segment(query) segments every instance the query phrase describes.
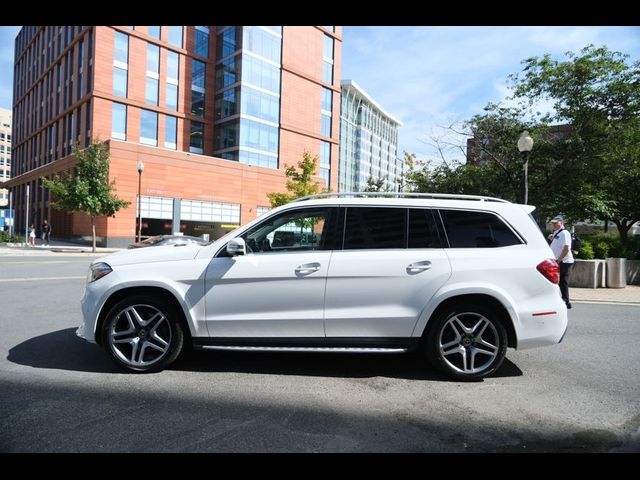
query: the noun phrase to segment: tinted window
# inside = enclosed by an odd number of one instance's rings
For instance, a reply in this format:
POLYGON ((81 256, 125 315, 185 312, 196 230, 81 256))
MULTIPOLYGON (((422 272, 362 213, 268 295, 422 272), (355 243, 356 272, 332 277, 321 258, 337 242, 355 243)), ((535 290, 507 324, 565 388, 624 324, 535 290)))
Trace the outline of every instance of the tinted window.
POLYGON ((452 210, 440 210, 451 248, 483 248, 500 247, 519 244, 522 243, 509 227, 499 218, 495 215, 490 213, 452 210))
POLYGON ((438 233, 434 216, 431 209, 409 209, 409 216, 408 248, 440 248, 442 247, 438 233))
MULTIPOLYGON (((248 253, 264 253, 290 251, 323 250, 333 249, 336 223, 337 208, 326 207, 328 208, 308 208, 292 210, 266 219, 253 227, 242 235, 248 248, 248 253)), ((226 249, 223 249, 218 256, 227 256, 226 249)))
POLYGON ((348 207, 347 213, 344 242, 344 249, 376 249, 405 248, 406 218, 406 208, 358 207, 348 207))

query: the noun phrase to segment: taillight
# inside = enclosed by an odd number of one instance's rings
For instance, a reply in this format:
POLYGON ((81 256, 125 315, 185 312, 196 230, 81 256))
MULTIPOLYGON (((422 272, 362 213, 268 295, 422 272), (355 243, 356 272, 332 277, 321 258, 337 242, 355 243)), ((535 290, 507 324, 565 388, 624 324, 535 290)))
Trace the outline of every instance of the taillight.
POLYGON ((538 264, 536 268, 540 273, 552 283, 557 284, 559 283, 559 267, 556 261, 552 259, 546 259, 538 264))

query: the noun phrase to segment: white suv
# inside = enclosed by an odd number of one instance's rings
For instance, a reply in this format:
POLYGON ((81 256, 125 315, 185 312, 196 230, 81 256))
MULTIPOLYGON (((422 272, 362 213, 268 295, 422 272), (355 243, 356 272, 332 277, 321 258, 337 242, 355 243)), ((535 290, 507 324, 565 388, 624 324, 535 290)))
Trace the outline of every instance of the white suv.
POLYGON ((84 322, 77 335, 103 346, 117 364, 133 372, 159 371, 173 362, 184 348, 285 351, 396 352, 418 350, 436 367, 457 380, 477 380, 497 371, 509 346, 520 349, 560 343, 567 327, 567 310, 558 290, 558 268, 545 238, 531 216, 534 207, 488 197, 436 194, 384 194, 342 193, 305 197, 273 210, 207 246, 183 245, 123 251, 98 259, 91 266, 82 303, 84 322))

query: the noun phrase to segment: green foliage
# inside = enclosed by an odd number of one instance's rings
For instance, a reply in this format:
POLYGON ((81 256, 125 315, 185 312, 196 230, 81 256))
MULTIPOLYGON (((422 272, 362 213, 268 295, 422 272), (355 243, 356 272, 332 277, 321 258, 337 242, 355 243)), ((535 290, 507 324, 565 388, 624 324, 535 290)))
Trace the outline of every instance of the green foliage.
POLYGON ((24 241, 24 237, 22 236, 13 235, 9 235, 9 231, 0 230, 0 242, 20 243, 24 241))
POLYGON ((562 205, 562 211, 574 218, 609 218, 617 225, 623 245, 628 242, 627 231, 640 217, 640 143, 640 62, 628 63, 628 55, 589 45, 578 54, 568 52, 565 61, 552 60, 550 55, 529 58, 523 62, 525 66, 521 73, 511 76, 517 97, 526 98, 531 102, 538 100, 551 100, 554 104, 556 121, 571 125, 571 135, 563 142, 566 154, 562 161, 563 172, 562 185, 555 192, 562 205))
POLYGON ((609 251, 610 245, 606 242, 601 240, 599 241, 595 241, 593 246, 594 254, 595 258, 604 259, 609 257, 609 251))
POLYGON ((304 196, 327 192, 328 190, 322 188, 319 183, 312 181, 315 175, 318 156, 312 157, 309 151, 304 151, 302 160, 298 163, 299 173, 294 166, 286 166, 285 173, 288 179, 286 186, 288 193, 270 192, 267 195, 272 207, 281 206, 293 200, 304 196))
POLYGON ((131 202, 120 199, 112 191, 115 186, 115 181, 109 182, 108 176, 109 170, 109 150, 106 142, 97 142, 82 150, 75 144, 71 150, 78 162, 73 173, 56 174, 51 180, 41 176, 42 185, 51 191, 55 200, 51 203, 56 209, 71 212, 83 212, 91 217, 92 223, 93 251, 95 251, 95 217, 112 216, 119 210, 128 206, 131 202))
POLYGON ((374 179, 371 175, 367 180, 367 183, 363 191, 366 192, 386 192, 393 191, 388 184, 388 177, 378 177, 374 179))
POLYGON ((576 258, 587 260, 590 260, 595 258, 593 247, 591 241, 586 239, 582 241, 582 245, 576 256, 576 258))

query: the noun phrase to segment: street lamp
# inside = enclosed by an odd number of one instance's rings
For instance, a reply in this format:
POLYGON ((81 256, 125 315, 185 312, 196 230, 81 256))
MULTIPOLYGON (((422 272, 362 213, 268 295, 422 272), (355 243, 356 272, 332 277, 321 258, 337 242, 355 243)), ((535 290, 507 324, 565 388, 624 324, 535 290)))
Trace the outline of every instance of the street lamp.
POLYGON ((528 164, 529 154, 532 149, 534 142, 528 131, 523 131, 519 138, 517 142, 517 146, 518 150, 522 153, 523 161, 523 204, 528 204, 528 164))
POLYGON ((138 216, 137 221, 138 225, 137 238, 137 242, 141 242, 141 230, 142 226, 141 217, 141 177, 144 170, 144 166, 143 162, 139 159, 137 166, 137 170, 139 174, 138 191, 138 216))

